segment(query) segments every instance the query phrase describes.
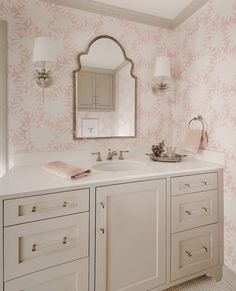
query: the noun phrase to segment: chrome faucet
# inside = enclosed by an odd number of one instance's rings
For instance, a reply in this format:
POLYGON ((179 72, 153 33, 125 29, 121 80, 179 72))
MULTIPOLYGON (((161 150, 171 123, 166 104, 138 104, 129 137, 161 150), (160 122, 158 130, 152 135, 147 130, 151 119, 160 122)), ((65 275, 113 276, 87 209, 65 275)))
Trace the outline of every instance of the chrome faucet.
POLYGON ((112 160, 113 158, 113 156, 117 155, 117 152, 115 151, 111 151, 111 149, 109 149, 108 152, 107 160, 112 160))
POLYGON ((123 151, 121 149, 120 154, 118 159, 120 160, 124 160, 124 158, 123 153, 129 153, 129 151, 128 150, 124 151, 123 151))
POLYGON ((90 153, 93 155, 97 155, 97 157, 96 161, 102 161, 101 157, 101 153, 100 152, 96 152, 94 153, 90 153))

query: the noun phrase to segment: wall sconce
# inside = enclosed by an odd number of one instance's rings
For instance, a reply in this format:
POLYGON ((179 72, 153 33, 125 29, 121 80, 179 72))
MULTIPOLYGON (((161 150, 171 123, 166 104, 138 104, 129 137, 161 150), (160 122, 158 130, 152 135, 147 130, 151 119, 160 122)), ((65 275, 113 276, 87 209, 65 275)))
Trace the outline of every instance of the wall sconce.
POLYGON ((152 88, 153 93, 156 94, 160 91, 165 91, 170 88, 170 76, 171 78, 170 69, 170 61, 168 57, 163 56, 156 58, 154 72, 153 76, 155 80, 155 83, 152 88))
POLYGON ((39 68, 41 69, 38 69, 34 70, 34 77, 36 81, 36 82, 42 89, 47 88, 51 86, 53 82, 52 79, 52 72, 45 67, 56 62, 55 46, 54 42, 51 38, 43 36, 44 37, 39 37, 35 38, 33 53, 33 62, 34 66, 39 68))

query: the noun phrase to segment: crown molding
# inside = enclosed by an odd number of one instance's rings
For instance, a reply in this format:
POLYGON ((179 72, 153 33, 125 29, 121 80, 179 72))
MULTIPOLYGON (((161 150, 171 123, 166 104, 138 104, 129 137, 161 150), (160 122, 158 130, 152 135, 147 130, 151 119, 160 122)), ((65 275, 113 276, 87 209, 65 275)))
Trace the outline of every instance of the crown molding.
POLYGON ((150 25, 156 26, 169 29, 172 29, 172 21, 168 19, 147 14, 138 12, 109 5, 93 1, 81 0, 45 0, 43 1, 48 2, 77 9, 84 10, 86 11, 104 15, 115 17, 126 20, 145 24, 150 25))
POLYGON ((94 1, 82 0, 42 0, 45 2, 53 3, 59 5, 82 10, 94 13, 110 16, 131 21, 140 23, 159 27, 167 29, 174 29, 183 22, 189 17, 197 11, 197 10, 210 0, 195 0, 189 5, 174 19, 169 19, 161 17, 151 15, 127 9, 117 7, 109 5, 94 1))
POLYGON ((174 28, 176 28, 186 20, 198 10, 210 0, 195 0, 191 3, 174 19, 172 23, 174 28))

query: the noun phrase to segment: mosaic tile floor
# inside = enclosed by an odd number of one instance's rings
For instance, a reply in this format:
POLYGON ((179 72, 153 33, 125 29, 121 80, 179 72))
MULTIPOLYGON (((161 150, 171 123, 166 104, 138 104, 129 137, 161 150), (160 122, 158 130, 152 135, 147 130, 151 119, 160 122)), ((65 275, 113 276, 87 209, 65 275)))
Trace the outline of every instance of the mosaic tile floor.
POLYGON ((211 278, 204 276, 187 282, 183 284, 164 290, 167 291, 182 291, 180 290, 184 291, 186 290, 191 291, 203 291, 201 290, 208 291, 233 291, 233 290, 226 282, 222 281, 218 283, 215 283, 211 278))

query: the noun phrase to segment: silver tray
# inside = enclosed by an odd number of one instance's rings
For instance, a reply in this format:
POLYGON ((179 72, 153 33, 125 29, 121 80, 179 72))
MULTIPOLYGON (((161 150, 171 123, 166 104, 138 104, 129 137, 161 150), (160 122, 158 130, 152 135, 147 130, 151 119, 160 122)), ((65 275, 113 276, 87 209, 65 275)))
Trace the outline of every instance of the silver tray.
POLYGON ((181 159, 185 156, 177 154, 176 155, 176 156, 172 158, 170 158, 166 155, 163 155, 160 157, 155 156, 154 153, 150 153, 152 154, 145 154, 149 156, 151 160, 161 162, 170 162, 174 163, 175 162, 179 162, 183 160, 181 159))

